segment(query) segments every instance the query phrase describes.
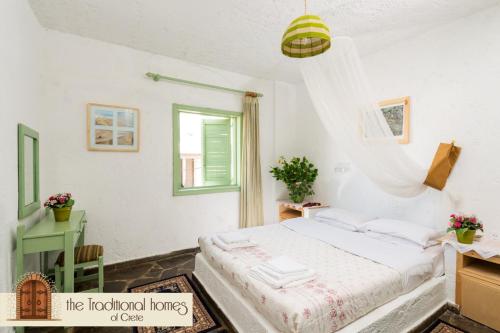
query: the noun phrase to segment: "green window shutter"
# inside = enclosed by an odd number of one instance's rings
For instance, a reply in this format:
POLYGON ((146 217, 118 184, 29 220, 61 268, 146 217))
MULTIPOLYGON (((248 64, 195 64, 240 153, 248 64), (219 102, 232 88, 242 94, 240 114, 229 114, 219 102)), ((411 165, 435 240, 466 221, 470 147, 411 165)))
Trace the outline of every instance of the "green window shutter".
POLYGON ((231 124, 230 119, 212 120, 205 119, 202 124, 203 128, 203 166, 204 186, 230 185, 231 181, 231 124))

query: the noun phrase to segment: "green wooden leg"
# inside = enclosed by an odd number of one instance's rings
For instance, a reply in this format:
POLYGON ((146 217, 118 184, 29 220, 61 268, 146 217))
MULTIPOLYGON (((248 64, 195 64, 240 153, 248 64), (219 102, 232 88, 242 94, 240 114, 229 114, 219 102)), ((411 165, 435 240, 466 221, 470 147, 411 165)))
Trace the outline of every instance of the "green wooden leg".
POLYGON ((104 282, 104 273, 103 262, 103 258, 101 255, 98 260, 98 292, 101 293, 103 292, 104 282))
POLYGON ((65 233, 65 237, 64 262, 64 292, 70 293, 74 292, 74 234, 73 230, 65 233))
POLYGON ((48 252, 44 252, 43 256, 44 258, 43 272, 47 275, 49 272, 49 254, 48 252))
MULTIPOLYGON (((25 230, 25 225, 22 223, 20 223, 17 228, 16 249, 16 280, 20 279, 24 273, 24 257, 23 238, 25 230)), ((16 327, 15 329, 16 333, 24 333, 24 327, 16 327)))
POLYGON ((58 292, 62 292, 62 279, 61 268, 60 266, 56 264, 55 267, 54 271, 55 275, 55 283, 57 291, 58 292))
POLYGON ((85 244, 85 233, 86 225, 84 224, 77 243, 77 246, 81 247, 82 246, 85 244))
POLYGON ((48 275, 49 268, 48 265, 48 252, 40 252, 39 254, 40 268, 40 272, 41 272, 46 275, 48 275))
MULTIPOLYGON (((80 247, 84 245, 85 243, 85 230, 86 226, 84 222, 84 224, 78 240, 77 242, 77 246, 80 247)), ((77 270, 77 276, 80 278, 84 276, 84 269, 82 268, 78 269, 77 270)))
POLYGON ((20 279, 21 277, 24 273, 24 256, 23 241, 23 237, 25 229, 24 223, 23 225, 22 223, 18 225, 17 230, 17 236, 16 257, 16 279, 20 279))

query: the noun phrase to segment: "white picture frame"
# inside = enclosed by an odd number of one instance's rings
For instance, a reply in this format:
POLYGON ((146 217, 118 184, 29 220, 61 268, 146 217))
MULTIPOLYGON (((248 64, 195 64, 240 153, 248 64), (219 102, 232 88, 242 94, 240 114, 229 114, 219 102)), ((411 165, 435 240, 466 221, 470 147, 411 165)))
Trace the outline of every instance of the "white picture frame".
POLYGON ((90 103, 87 106, 87 150, 92 151, 125 152, 138 152, 140 145, 140 110, 136 108, 90 103))

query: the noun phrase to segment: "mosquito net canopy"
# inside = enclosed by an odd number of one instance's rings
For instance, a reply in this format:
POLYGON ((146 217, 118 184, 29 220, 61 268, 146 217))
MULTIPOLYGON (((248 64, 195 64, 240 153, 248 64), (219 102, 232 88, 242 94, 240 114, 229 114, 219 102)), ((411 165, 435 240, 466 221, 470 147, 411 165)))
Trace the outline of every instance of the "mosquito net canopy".
POLYGON ((423 183, 426 176, 426 170, 409 157, 397 142, 375 99, 364 71, 357 51, 353 41, 349 38, 342 37, 336 39, 330 51, 318 56, 301 60, 301 72, 315 109, 328 133, 337 144, 360 170, 384 191, 391 194, 402 197, 413 197, 425 191, 427 187, 423 183))

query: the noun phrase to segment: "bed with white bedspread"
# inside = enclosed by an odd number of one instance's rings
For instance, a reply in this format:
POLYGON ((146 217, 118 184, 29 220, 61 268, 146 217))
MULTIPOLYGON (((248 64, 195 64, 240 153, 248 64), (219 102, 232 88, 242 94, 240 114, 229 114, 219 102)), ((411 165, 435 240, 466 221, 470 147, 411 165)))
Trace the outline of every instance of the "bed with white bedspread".
POLYGON ((412 290, 427 280, 442 273, 442 255, 437 246, 424 251, 398 246, 368 237, 362 233, 348 231, 326 225, 312 220, 299 218, 273 225, 241 230, 249 235, 258 246, 225 251, 214 245, 210 237, 201 237, 199 241, 203 257, 226 281, 238 290, 245 300, 249 301, 262 316, 280 332, 333 332, 338 330, 378 307, 412 290), (317 276, 315 280, 293 288, 275 289, 248 275, 250 268, 278 255, 286 255, 316 271, 317 276))

